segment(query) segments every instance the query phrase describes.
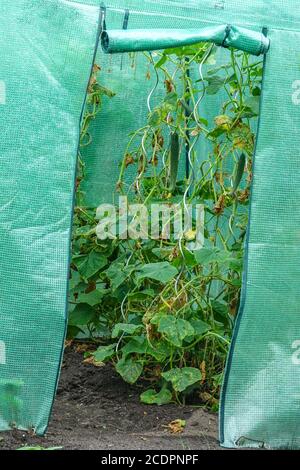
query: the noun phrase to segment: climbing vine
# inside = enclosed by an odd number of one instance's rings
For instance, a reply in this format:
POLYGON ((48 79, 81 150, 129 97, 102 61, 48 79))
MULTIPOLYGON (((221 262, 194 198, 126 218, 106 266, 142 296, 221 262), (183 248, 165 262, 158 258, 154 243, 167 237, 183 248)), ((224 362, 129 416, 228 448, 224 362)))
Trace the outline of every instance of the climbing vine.
MULTIPOLYGON (((159 239, 98 239, 96 209, 85 208, 81 183, 85 175, 85 167, 80 150, 73 238, 73 256, 71 269, 69 337, 89 337, 92 342, 85 359, 96 366, 109 360, 124 380, 132 384, 142 377, 146 387, 140 399, 146 403, 159 405, 173 401, 184 402, 189 396, 197 394, 202 402, 213 408, 217 407, 221 380, 239 302, 243 261, 243 249, 248 220, 248 209, 256 128, 261 88, 262 64, 245 53, 229 50, 226 61, 216 64, 216 46, 201 44, 196 46, 171 49, 160 53, 144 55, 149 65, 146 80, 155 75, 156 86, 141 105, 148 106, 148 118, 139 129, 133 129, 124 145, 124 154, 116 187, 117 192, 132 202, 142 204, 151 212, 153 203, 160 202, 180 205, 184 213, 188 206, 202 205, 205 211, 203 247, 197 247, 196 215, 192 214, 192 226, 178 237, 164 237, 162 233, 159 239), (214 96, 221 102, 219 113, 211 119, 207 119, 206 100, 214 96), (152 98, 160 80, 165 86, 159 103, 152 98)), ((81 131, 81 150, 92 142, 90 125, 107 101, 114 98, 114 93, 101 85, 101 69, 95 65, 81 131)))

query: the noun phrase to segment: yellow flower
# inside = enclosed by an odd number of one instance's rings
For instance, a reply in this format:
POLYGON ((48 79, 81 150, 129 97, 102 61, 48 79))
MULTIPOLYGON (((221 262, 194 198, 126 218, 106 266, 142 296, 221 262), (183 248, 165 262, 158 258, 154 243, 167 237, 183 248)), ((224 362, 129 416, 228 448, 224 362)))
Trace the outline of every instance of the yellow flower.
POLYGON ((192 229, 190 230, 186 232, 185 232, 184 236, 187 241, 191 241, 195 240, 197 234, 196 230, 192 230, 192 229))

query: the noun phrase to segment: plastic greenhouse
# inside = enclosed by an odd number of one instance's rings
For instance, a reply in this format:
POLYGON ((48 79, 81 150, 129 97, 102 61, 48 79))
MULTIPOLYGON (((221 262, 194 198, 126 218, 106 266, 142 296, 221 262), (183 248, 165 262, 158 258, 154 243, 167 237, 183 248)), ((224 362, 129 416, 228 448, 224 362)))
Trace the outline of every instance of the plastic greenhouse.
MULTIPOLYGON (((228 129, 238 125, 239 133, 248 119, 257 118, 249 128, 256 134, 253 164, 251 171, 251 190, 248 228, 244 240, 244 265, 240 302, 222 386, 220 412, 220 442, 223 447, 300 448, 300 286, 299 140, 300 118, 299 107, 300 57, 297 45, 300 39, 300 4, 291 0, 106 0, 2 0, 0 5, 2 58, 0 68, 1 177, 0 208, 1 215, 0 398, 0 430, 5 431, 14 427, 43 435, 47 428, 57 388, 68 322, 72 228, 77 205, 78 190, 78 151, 87 100, 96 63, 99 67, 106 103, 90 124, 92 139, 79 152, 85 175, 80 184, 80 205, 93 209, 116 201, 121 164, 129 135, 137 129, 154 129, 151 137, 169 143, 167 132, 171 128, 171 148, 181 156, 164 180, 169 201, 188 197, 197 181, 205 154, 211 153, 212 140, 228 136, 228 129), (225 117, 232 103, 220 113, 227 89, 231 102, 237 101, 236 78, 223 78, 231 54, 237 57, 236 67, 243 74, 246 57, 250 81, 258 79, 251 69, 259 63, 262 71, 260 92, 255 84, 250 86, 249 104, 234 124, 225 117), (179 117, 191 124, 193 130, 175 130, 179 117), (184 66, 188 83, 184 91, 177 60, 184 66), (163 98, 167 114, 159 117, 158 104, 163 98), (173 91, 188 99, 179 103, 173 91), (157 130, 160 125, 161 118, 165 128, 160 135, 157 130), (169 53, 171 58, 170 69, 165 69, 169 53), (208 68, 213 66, 219 71, 213 75, 208 68), (206 130, 214 122, 215 129, 206 130), (110 88, 115 96, 108 97, 110 88)), ((230 180, 232 192, 225 192, 208 211, 219 219, 217 232, 224 230, 220 240, 238 239, 237 228, 226 224, 226 211, 234 207, 236 193, 241 200, 247 196, 245 178, 232 188, 233 162, 228 160, 221 186, 230 180)), ((150 141, 142 137, 141 157, 125 151, 124 184, 138 194, 141 175, 151 163, 142 146, 150 141), (140 166, 135 175, 134 163, 140 166)), ((242 172, 251 153, 242 137, 234 135, 233 142, 242 172)), ((152 157, 153 172, 163 171, 168 166, 160 148, 152 157)), ((195 257, 199 265, 204 262, 203 251, 195 257)), ((175 263, 172 268, 180 274, 180 266, 175 263)), ((241 218, 249 211, 242 205, 241 218)), ((161 258, 161 268, 166 268, 165 258, 161 258)), ((78 266, 83 255, 76 253, 78 266)), ((213 246, 210 256, 221 247, 213 246)), ((219 289, 216 282, 209 293, 219 289)), ((238 284, 232 276, 231 287, 238 284)), ((197 197, 203 197, 204 185, 197 197)))

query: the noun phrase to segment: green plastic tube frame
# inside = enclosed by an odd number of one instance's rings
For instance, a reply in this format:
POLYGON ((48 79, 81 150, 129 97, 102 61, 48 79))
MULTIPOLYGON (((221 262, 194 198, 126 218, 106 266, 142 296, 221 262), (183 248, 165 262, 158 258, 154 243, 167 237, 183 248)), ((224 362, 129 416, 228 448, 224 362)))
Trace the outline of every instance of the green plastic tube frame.
POLYGON ((103 31, 101 38, 101 44, 104 52, 112 54, 119 53, 162 50, 175 47, 187 46, 203 42, 211 42, 224 47, 232 47, 257 56, 268 53, 270 45, 270 40, 261 32, 251 30, 230 25, 222 25, 220 26, 199 29, 150 29, 116 30, 103 31))

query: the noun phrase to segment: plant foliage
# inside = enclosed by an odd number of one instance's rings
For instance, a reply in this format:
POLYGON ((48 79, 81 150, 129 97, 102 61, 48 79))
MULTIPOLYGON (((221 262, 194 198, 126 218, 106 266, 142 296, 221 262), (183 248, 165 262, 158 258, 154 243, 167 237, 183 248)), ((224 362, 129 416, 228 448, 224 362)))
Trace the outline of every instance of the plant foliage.
MULTIPOLYGON (((190 248, 196 234, 192 229, 180 239, 141 240, 99 240, 96 235, 96 210, 84 207, 81 187, 85 166, 80 154, 73 238, 73 256, 71 270, 69 336, 88 335, 98 347, 89 353, 97 362, 110 361, 125 381, 132 384, 141 377, 152 384, 140 397, 144 403, 161 405, 174 400, 183 401, 188 394, 198 392, 202 400, 215 407, 240 296, 243 248, 248 218, 247 210, 252 176, 252 163, 262 75, 262 63, 253 61, 247 54, 228 50, 228 63, 216 64, 215 56, 216 48, 206 43, 191 47, 177 48, 154 55, 146 55, 149 61, 149 74, 156 74, 165 84, 165 94, 158 105, 152 108, 143 127, 133 131, 124 144, 124 156, 117 185, 118 193, 129 196, 130 200, 151 207, 151 203, 159 201, 182 204, 203 204, 205 208, 205 246, 195 251, 190 248), (205 98, 210 95, 219 95, 223 104, 218 114, 210 124, 203 115, 205 98), (180 174, 180 161, 188 153, 190 167, 189 175, 180 174), (203 141, 207 141, 207 155, 199 155, 199 146, 203 141), (128 167, 132 176, 128 184, 128 167)), ((89 125, 109 99, 113 99, 114 93, 99 84, 100 68, 95 66, 90 85, 86 111, 82 124, 81 149, 92 142, 89 125)))

